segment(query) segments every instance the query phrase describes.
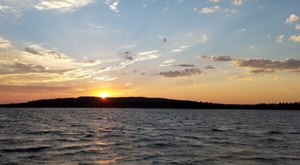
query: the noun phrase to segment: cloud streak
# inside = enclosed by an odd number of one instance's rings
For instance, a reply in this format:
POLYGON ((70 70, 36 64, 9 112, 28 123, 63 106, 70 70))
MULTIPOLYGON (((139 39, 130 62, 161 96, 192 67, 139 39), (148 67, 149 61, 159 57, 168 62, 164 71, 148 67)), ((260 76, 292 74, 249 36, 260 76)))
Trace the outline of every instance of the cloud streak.
POLYGON ((213 55, 211 56, 203 55, 199 57, 196 58, 200 59, 204 59, 213 61, 226 62, 231 62, 236 66, 242 68, 248 68, 250 69, 250 73, 256 74, 261 73, 268 73, 278 71, 284 71, 295 72, 300 73, 300 60, 295 59, 277 60, 272 60, 259 58, 255 59, 244 59, 232 58, 229 56, 219 56, 213 55))
POLYGON ((183 45, 181 46, 177 49, 171 50, 171 52, 181 52, 185 50, 191 46, 188 45, 183 45))
POLYGON ((191 64, 180 64, 175 66, 182 67, 197 67, 195 65, 191 64))
POLYGON ((250 71, 253 73, 260 73, 267 72, 282 71, 286 70, 289 71, 294 71, 299 72, 300 70, 300 60, 291 59, 283 60, 280 61, 278 60, 257 59, 251 59, 243 60, 240 59, 235 61, 235 63, 240 67, 246 67, 254 69, 254 70, 250 71))
POLYGON ((222 1, 220 0, 208 0, 208 1, 214 3, 218 3, 222 1))
POLYGON ((212 7, 205 7, 200 10, 200 13, 205 14, 210 14, 215 12, 219 10, 221 8, 219 6, 216 6, 212 7))
POLYGON ((93 1, 91 0, 42 0, 42 1, 38 3, 35 7, 37 10, 54 10, 62 12, 73 11, 79 8, 87 5, 91 3, 93 1))
POLYGON ((172 71, 160 72, 155 75, 158 75, 169 78, 184 77, 192 77, 190 76, 198 75, 202 73, 200 69, 198 68, 193 68, 189 69, 186 69, 178 71, 172 71))
POLYGON ((215 61, 222 61, 220 62, 225 61, 232 61, 233 59, 229 56, 225 56, 213 55, 209 56, 205 55, 201 55, 196 58, 201 59, 205 59, 215 61))
POLYGON ((141 52, 135 55, 128 56, 125 58, 126 60, 117 65, 110 66, 100 70, 97 72, 100 73, 110 71, 118 70, 126 67, 140 61, 145 61, 158 58, 160 57, 159 51, 157 50, 153 50, 149 51, 141 52))
POLYGON ((113 77, 106 75, 101 75, 103 76, 99 76, 94 78, 95 80, 106 81, 113 81, 119 78, 115 77, 113 77))
POLYGON ((173 64, 176 60, 177 59, 168 59, 170 60, 166 60, 159 66, 164 67, 172 66, 173 64))

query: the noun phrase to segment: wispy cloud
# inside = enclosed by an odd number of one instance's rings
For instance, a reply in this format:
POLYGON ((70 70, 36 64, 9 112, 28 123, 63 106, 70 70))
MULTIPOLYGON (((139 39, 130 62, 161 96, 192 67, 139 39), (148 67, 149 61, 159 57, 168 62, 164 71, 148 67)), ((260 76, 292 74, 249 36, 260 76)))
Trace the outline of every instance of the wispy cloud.
POLYGON ((202 37, 202 43, 206 43, 208 40, 208 38, 206 34, 203 34, 202 37))
POLYGON ((210 55, 201 55, 196 57, 199 59, 205 59, 215 61, 232 61, 233 59, 229 56, 212 55, 208 56, 210 55))
POLYGON ((115 77, 113 77, 106 75, 101 75, 103 76, 99 76, 94 78, 95 80, 106 81, 113 81, 119 78, 115 77))
POLYGON ((188 45, 183 45, 181 46, 177 49, 171 50, 171 52, 180 52, 185 50, 191 46, 188 45))
POLYGON ((141 53, 130 55, 123 59, 127 60, 120 63, 120 64, 107 67, 98 71, 98 73, 106 72, 109 71, 118 70, 126 67, 137 62, 141 61, 145 61, 153 59, 159 58, 160 55, 158 50, 150 50, 152 51, 139 52, 141 53))
POLYGON ((228 78, 231 80, 235 80, 248 81, 252 81, 257 80, 257 78, 252 76, 245 76, 238 75, 228 78))
POLYGON ((204 68, 207 69, 212 70, 216 68, 211 65, 208 65, 204 68))
POLYGON ((208 0, 208 2, 217 3, 221 2, 223 0, 208 0))
POLYGON ((3 15, 9 16, 20 17, 22 14, 23 10, 29 9, 35 3, 31 0, 22 0, 24 1, 16 0, 4 0, 0 1, 0 14, 3 15))
POLYGON ((180 71, 172 71, 160 72, 155 75, 158 75, 169 78, 184 77, 190 77, 196 75, 198 75, 202 73, 200 69, 198 68, 193 68, 189 69, 185 69, 180 71))
POLYGON ((239 59, 235 61, 236 65, 240 67, 245 67, 252 68, 251 73, 261 73, 279 71, 284 71, 299 72, 300 70, 300 60, 293 59, 281 60, 282 61, 277 60, 259 59, 249 59, 245 60, 241 59, 239 59))
POLYGON ((66 87, 66 86, 45 85, 41 86, 33 85, 25 85, 27 86, 21 85, 0 85, 0 91, 7 91, 11 92, 14 91, 21 92, 19 91, 26 92, 31 92, 36 91, 40 92, 51 91, 51 92, 56 91, 60 91, 70 90, 71 88, 70 86, 66 87))
POLYGON ((3 12, 5 14, 12 13, 16 14, 17 10, 16 12, 11 6, 7 5, 5 5, 1 4, 0 7, 0 11, 1 15, 3 12))
POLYGON ((297 14, 292 14, 286 19, 285 23, 289 24, 299 21, 299 16, 295 15, 297 14))
POLYGON ((300 32, 300 24, 298 24, 295 26, 295 30, 299 30, 300 32))
POLYGON ((124 51, 126 52, 118 52, 120 58, 127 60, 133 60, 135 57, 135 55, 131 55, 133 54, 129 51, 124 51))
POLYGON ((300 24, 298 24, 295 26, 295 30, 299 31, 300 29, 300 24))
POLYGON ((221 8, 219 6, 216 6, 212 7, 205 7, 200 10, 200 13, 204 14, 208 14, 213 13, 219 10, 221 8))
POLYGON ((195 65, 191 64, 180 64, 175 66, 182 67, 197 67, 195 65))
POLYGON ((235 80, 246 81, 250 81, 263 80, 268 81, 273 80, 271 81, 276 80, 280 80, 280 77, 275 76, 273 75, 257 76, 252 76, 246 75, 248 76, 242 75, 237 75, 229 78, 231 79, 229 80, 235 80))
POLYGON ((300 35, 296 36, 298 35, 294 35, 289 38, 289 39, 295 42, 300 42, 300 35))
POLYGON ((173 63, 177 60, 175 59, 168 59, 170 60, 166 60, 159 66, 163 67, 167 67, 173 65, 173 63))
POLYGON ((243 4, 244 0, 233 0, 233 2, 232 3, 237 6, 239 6, 243 4))
POLYGON ((0 37, 0 49, 3 48, 1 49, 6 48, 10 48, 11 46, 10 41, 4 38, 0 37))
POLYGON ((10 44, 9 40, 1 38, 5 44, 1 44, 3 48, 0 48, 0 81, 2 85, 9 84, 17 84, 24 83, 22 84, 41 83, 60 82, 81 79, 90 78, 95 71, 92 67, 94 67, 101 63, 101 61, 88 59, 80 61, 74 59, 54 49, 46 49, 39 45, 31 45, 23 49, 19 49, 10 44))
POLYGON ((116 12, 116 13, 119 12, 118 7, 118 6, 120 2, 119 0, 106 0, 105 4, 107 4, 111 11, 116 12))
POLYGON ((277 35, 275 39, 277 40, 274 40, 278 43, 282 43, 284 38, 284 35, 282 34, 278 36, 277 35))
POLYGON ((79 8, 87 5, 91 3, 93 1, 91 0, 42 0, 34 7, 38 10, 56 10, 61 12, 72 11, 73 11, 79 8))
POLYGON ((210 56, 203 55, 196 58, 201 59, 205 59, 215 61, 227 62, 231 62, 236 66, 242 68, 246 68, 250 69, 250 73, 256 74, 261 73, 268 73, 278 71, 284 71, 295 72, 299 73, 300 71, 300 60, 295 59, 277 60, 264 59, 260 58, 254 59, 245 59, 233 58, 229 56, 218 56, 214 55, 210 56))

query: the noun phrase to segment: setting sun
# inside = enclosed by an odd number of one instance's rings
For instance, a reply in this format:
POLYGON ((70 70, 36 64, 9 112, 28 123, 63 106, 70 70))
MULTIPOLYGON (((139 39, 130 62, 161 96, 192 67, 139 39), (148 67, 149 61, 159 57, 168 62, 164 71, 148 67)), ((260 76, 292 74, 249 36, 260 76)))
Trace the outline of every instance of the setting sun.
POLYGON ((98 96, 102 98, 103 99, 107 98, 109 95, 107 92, 101 92, 98 96))

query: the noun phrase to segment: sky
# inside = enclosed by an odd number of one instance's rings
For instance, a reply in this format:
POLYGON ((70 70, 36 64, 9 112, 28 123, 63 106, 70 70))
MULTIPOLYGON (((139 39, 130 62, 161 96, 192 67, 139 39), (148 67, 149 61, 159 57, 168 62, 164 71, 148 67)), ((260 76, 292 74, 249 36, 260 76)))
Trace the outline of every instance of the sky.
POLYGON ((86 96, 97 96, 102 92, 106 92, 112 97, 142 96, 147 97, 159 97, 186 100, 221 103, 238 103, 242 104, 259 103, 300 102, 300 19, 300 0, 119 0, 0 0, 0 103, 10 103, 41 99, 86 96))

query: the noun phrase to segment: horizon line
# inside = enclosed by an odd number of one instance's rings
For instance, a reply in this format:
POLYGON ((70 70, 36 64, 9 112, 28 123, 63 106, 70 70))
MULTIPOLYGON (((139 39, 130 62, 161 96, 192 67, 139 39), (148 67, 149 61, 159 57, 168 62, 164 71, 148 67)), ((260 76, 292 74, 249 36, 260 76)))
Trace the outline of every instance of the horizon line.
POLYGON ((86 96, 68 97, 61 97, 49 98, 45 98, 30 100, 22 102, 0 103, 0 105, 21 104, 37 101, 46 100, 64 99, 75 99, 87 97, 94 98, 98 98, 103 100, 107 99, 116 98, 138 98, 155 99, 162 99, 180 101, 188 101, 200 103, 218 104, 223 105, 259 105, 264 104, 268 105, 286 104, 293 104, 297 103, 300 104, 300 100, 295 102, 273 102, 267 103, 263 102, 257 103, 222 103, 214 102, 200 101, 184 99, 165 98, 163 97, 156 97, 138 96, 118 96, 120 97, 114 96, 110 97, 102 98, 99 96, 95 96, 91 95, 93 96, 86 96))

